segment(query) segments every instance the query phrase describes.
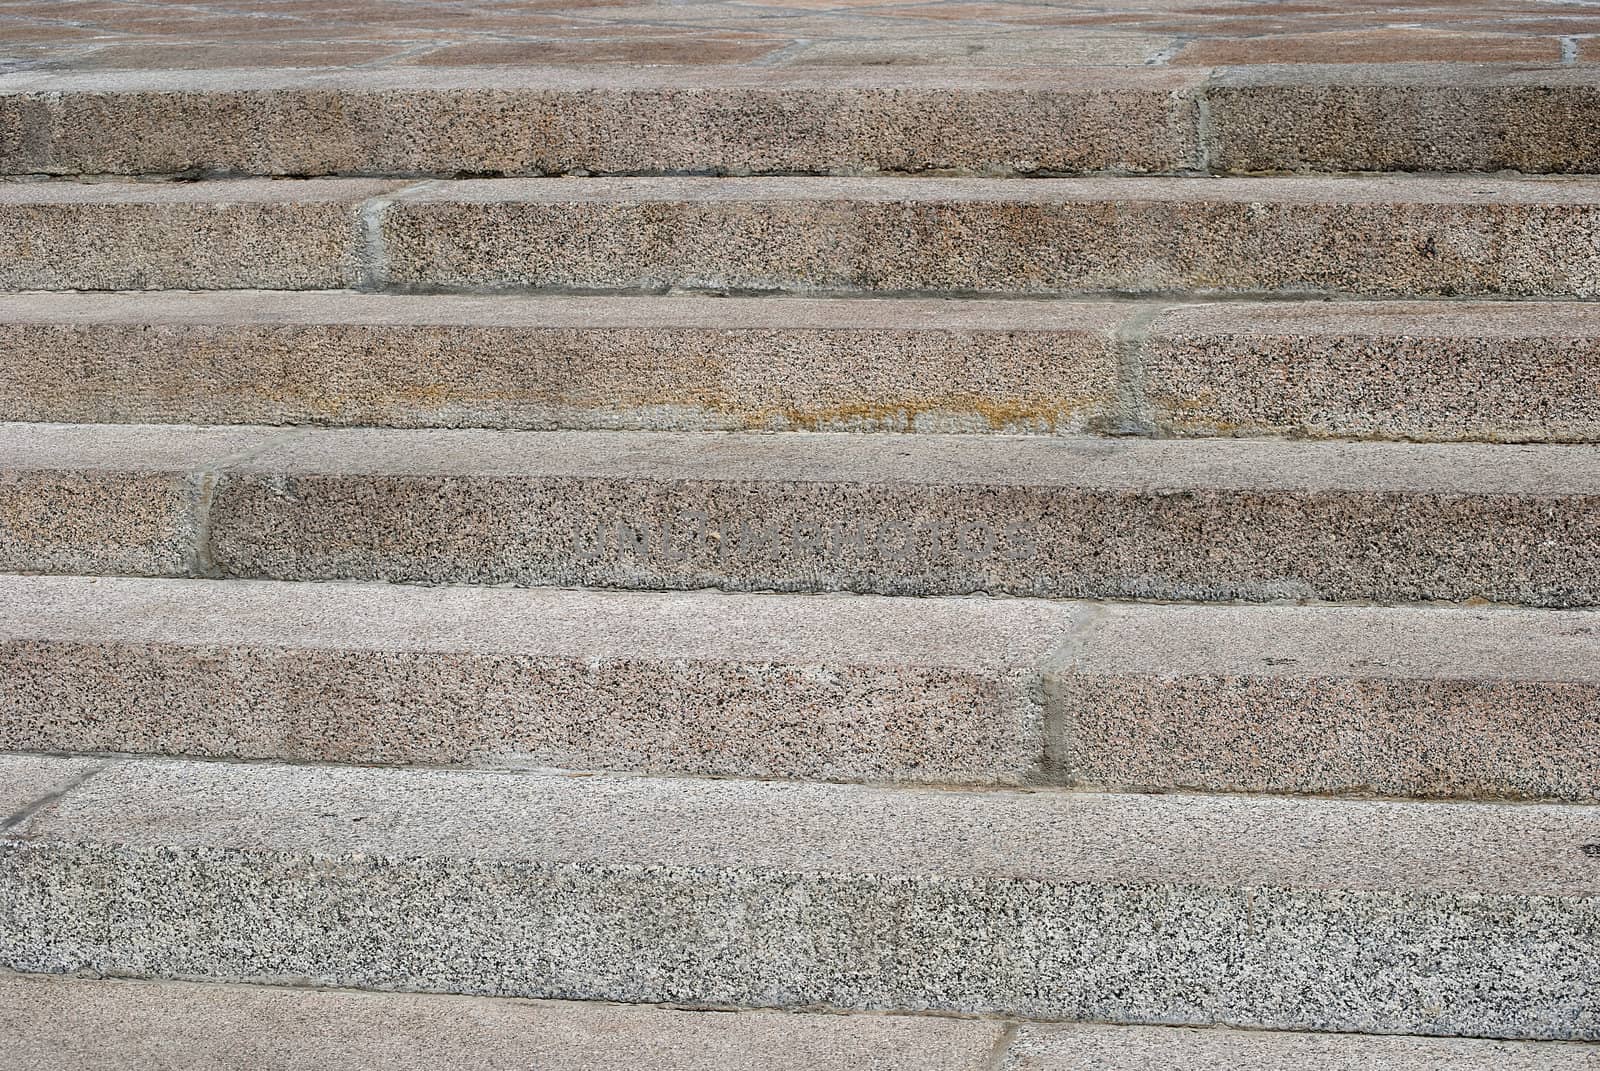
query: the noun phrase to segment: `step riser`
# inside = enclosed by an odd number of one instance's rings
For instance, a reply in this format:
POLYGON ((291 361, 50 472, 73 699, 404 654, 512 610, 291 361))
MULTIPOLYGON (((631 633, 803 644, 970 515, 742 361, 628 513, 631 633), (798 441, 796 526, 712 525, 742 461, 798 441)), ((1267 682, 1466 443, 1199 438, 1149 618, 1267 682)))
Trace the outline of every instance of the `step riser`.
POLYGON ((209 542, 203 546, 192 515, 189 479, 105 474, 23 474, 0 485, 15 519, 0 545, 0 569, 19 571, 230 576, 291 580, 364 580, 746 591, 848 591, 893 595, 1003 594, 1048 597, 1266 601, 1293 598, 1398 602, 1483 600, 1567 608, 1600 604, 1600 578, 1591 550, 1600 535, 1600 498, 1405 493, 1107 492, 1037 489, 647 481, 516 478, 233 475, 220 478, 211 501, 209 542))
MULTIPOLYGON (((1396 171, 1578 173, 1600 172, 1600 156, 1591 133, 1600 118, 1600 86, 1586 75, 1577 75, 1578 85, 1474 85, 1473 68, 1455 68, 1433 84, 1411 83, 1379 67, 1352 68, 1340 65, 1321 68, 1320 82, 1283 67, 1244 68, 1221 72, 1205 92, 1211 169, 1222 172, 1296 171, 1301 172, 1396 171)), ((1499 75, 1509 82, 1519 75, 1499 75)))
POLYGON ((1253 292, 1600 297, 1600 206, 1358 205, 1115 202, 1063 203, 1028 197, 1009 202, 704 202, 501 204, 396 203, 385 216, 383 282, 397 289, 576 289, 658 291, 676 287, 711 291, 1032 294, 1087 292, 1253 292))
POLYGON ((895 90, 809 88, 775 92, 758 89, 539 91, 392 91, 369 93, 310 90, 190 94, 0 94, 0 127, 17 129, 20 150, 3 162, 6 174, 466 175, 655 174, 847 174, 930 171, 981 174, 1120 171, 1165 173, 1196 167, 1196 105, 1176 92, 1191 77, 1163 75, 1149 88, 1023 92, 953 87, 895 90))
POLYGON ((12 290, 137 290, 180 289, 203 290, 251 288, 306 290, 349 288, 364 281, 363 242, 357 206, 347 203, 282 203, 278 204, 170 205, 127 204, 0 206, 0 246, 21 250, 21 255, 0 263, 0 288, 12 290))
POLYGON ((362 285, 396 290, 660 292, 673 289, 767 293, 1013 294, 1194 292, 1590 298, 1600 296, 1600 193, 1554 180, 1484 180, 1484 188, 1458 180, 1387 180, 1373 200, 1352 180, 1323 180, 1314 192, 1300 180, 1051 180, 997 184, 967 180, 581 180, 442 183, 409 191, 367 180, 83 186, 32 184, 0 189, 0 234, 24 252, 0 267, 0 286, 11 289, 311 289, 362 285))
POLYGON ((722 775, 987 784, 1052 783, 1122 789, 1350 793, 1467 798, 1600 800, 1600 644, 1587 616, 1519 611, 1102 606, 1009 600, 899 600, 568 592, 0 577, 0 749, 137 753, 226 758, 635 770, 722 775))
POLYGON ((0 886, 22 916, 5 953, 5 967, 34 972, 87 972, 377 988, 403 983, 418 990, 581 1000, 916 1009, 1092 1020, 1584 1040, 1600 1040, 1600 1028, 1573 1017, 1575 990, 1599 971, 1600 916, 1594 903, 1499 897, 1091 887, 1025 883, 712 872, 437 860, 357 862, 275 852, 151 851, 92 846, 8 845, 0 848, 0 886), (1449 1008, 1432 1014, 1413 994, 1420 976, 1449 1008), (1309 994, 1297 983, 1312 962, 1323 984, 1309 994), (1440 947, 1452 948, 1458 965, 1440 967, 1440 947), (333 917, 337 928, 307 925, 333 917))
POLYGON ((1315 171, 1600 172, 1592 131, 1600 120, 1600 87, 1580 69, 1506 72, 1480 68, 1240 68, 1217 72, 1096 69, 1091 80, 1013 72, 835 72, 825 80, 803 72, 604 72, 408 71, 401 86, 389 72, 348 75, 177 72, 80 75, 26 74, 0 79, 0 131, 7 135, 4 174, 497 175, 594 174, 848 174, 930 171, 979 174, 1315 171))
POLYGON ((1143 303, 855 301, 582 298, 486 299, 252 292, 243 304, 230 295, 0 297, 0 420, 541 429, 782 430, 1050 433, 1140 430, 1175 436, 1272 435, 1437 441, 1600 442, 1600 315, 1579 303, 1230 303, 1168 308, 1143 303))
POLYGON ((1146 798, 1041 799, 930 792, 904 798, 856 787, 669 781, 647 787, 595 779, 155 765, 122 762, 101 771, 0 838, 0 898, 14 913, 3 966, 30 972, 87 972, 649 1002, 955 1011, 1055 1018, 1548 1039, 1600 1039, 1588 992, 1600 964, 1600 902, 1565 889, 1580 884, 1585 811, 1482 806, 1471 820, 1420 805, 1146 798), (1306 842, 1301 878, 1257 855, 1277 837, 1306 842), (1525 884, 1516 857, 1547 875, 1525 884), (1412 852, 1451 854, 1418 867, 1412 852))
POLYGON ((13 424, 4 430, 6 528, 0 531, 0 567, 8 571, 213 575, 293 580, 372 579, 447 583, 858 592, 901 595, 994 594, 1264 601, 1291 598, 1411 602, 1472 600, 1564 607, 1599 603, 1600 496, 1591 448, 1257 443, 931 436, 751 435, 702 439, 673 433, 313 431, 13 424))
MULTIPOLYGON (((728 430, 821 430, 1071 433, 1118 423, 1117 346, 1111 335, 1122 310, 1093 308, 1086 327, 1044 331, 918 327, 909 321, 939 316, 940 307, 911 301, 912 309, 890 313, 904 324, 850 328, 599 326, 592 328, 348 324, 106 325, 0 323, 0 346, 9 357, 0 373, 0 420, 220 424, 311 424, 356 426, 728 430)), ((785 313, 769 307, 748 312, 767 320, 785 313)))
POLYGON ((1199 600, 1308 598, 1387 601, 1488 600, 1560 607, 1600 603, 1600 574, 1591 550, 1600 536, 1600 497, 1553 499, 1418 493, 1103 492, 1043 489, 722 482, 660 483, 623 481, 238 475, 226 478, 213 498, 211 553, 223 574, 278 579, 364 579, 738 590, 851 591, 901 595, 988 593, 1053 597, 1131 597, 1199 600))

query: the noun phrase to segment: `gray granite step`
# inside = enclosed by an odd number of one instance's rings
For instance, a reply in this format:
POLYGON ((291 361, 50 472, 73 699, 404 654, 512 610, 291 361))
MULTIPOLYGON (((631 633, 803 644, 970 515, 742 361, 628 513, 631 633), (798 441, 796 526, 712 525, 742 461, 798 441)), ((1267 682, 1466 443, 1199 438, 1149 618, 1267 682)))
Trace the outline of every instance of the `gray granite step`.
POLYGON ((1593 980, 1600 970, 1600 812, 1592 807, 915 788, 547 773, 465 772, 15 756, 0 759, 7 825, 0 837, 0 966, 19 972, 108 974, 633 1002, 979 1013, 1035 1018, 1600 1041, 1593 980))
POLYGON ((0 418, 26 421, 691 430, 817 430, 1074 434, 1085 431, 1516 442, 1600 440, 1600 306, 1577 302, 1222 302, 632 297, 400 295, 254 291, 0 294, 0 418))
POLYGON ((0 424, 0 567, 9 571, 666 588, 1151 598, 1208 601, 1334 600, 1492 602, 1575 608, 1600 603, 1600 452, 1593 446, 1290 442, 1224 439, 1197 441, 1015 436, 221 428, 169 426, 0 424))
POLYGON ((9 1039, 9 1071, 289 1071, 366 1071, 379 1065, 403 1071, 467 1071, 488 1065, 515 1068, 555 1066, 572 1071, 648 1068, 652 1071, 769 1068, 779 1071, 1207 1071, 1347 1071, 1355 1066, 1390 1071, 1589 1071, 1597 1055, 1593 1046, 1571 1043, 1073 1024, 1039 1024, 920 1015, 828 1014, 722 1009, 712 1011, 630 1005, 184 982, 96 979, 0 974, 0 1027, 9 1039))
POLYGON ((0 130, 11 135, 3 165, 7 174, 330 174, 889 173, 1045 174, 1090 171, 1453 171, 1592 172, 1600 169, 1591 132, 1600 116, 1600 83, 1591 69, 1445 63, 1218 68, 958 69, 943 67, 742 69, 723 67, 280 70, 29 71, 0 76, 0 130))
POLYGON ((1079 293, 1338 295, 1593 299, 1600 296, 1600 179, 1382 175, 1361 177, 988 179, 932 178, 605 178, 394 181, 367 179, 0 183, 0 243, 23 252, 0 262, 0 288, 77 290, 366 288, 375 290, 497 292, 543 291, 1046 295, 1079 293))
POLYGON ((1593 614, 1524 610, 1058 603, 1022 599, 748 595, 109 578, 0 577, 0 749, 502 767, 532 766, 842 780, 980 784, 1063 784, 1145 790, 1183 789, 1600 801, 1600 626, 1593 614))

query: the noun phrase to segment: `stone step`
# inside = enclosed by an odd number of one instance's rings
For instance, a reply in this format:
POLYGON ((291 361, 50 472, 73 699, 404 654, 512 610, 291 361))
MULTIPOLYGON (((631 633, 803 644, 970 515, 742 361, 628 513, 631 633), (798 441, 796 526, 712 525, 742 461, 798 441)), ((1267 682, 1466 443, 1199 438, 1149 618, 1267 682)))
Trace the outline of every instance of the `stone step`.
POLYGON ((1235 302, 1177 305, 1157 302, 655 297, 470 297, 252 291, 0 295, 0 419, 22 421, 564 428, 1064 433, 1111 429, 1183 436, 1237 434, 1430 440, 1600 441, 1600 305, 1572 302, 1235 302))
POLYGON ((108 578, 0 576, 0 750, 127 753, 276 760, 548 767, 822 779, 1482 798, 1600 800, 1600 626, 1591 614, 1517 610, 1057 603, 1018 599, 745 595, 108 578))
POLYGON ((0 568, 6 571, 653 588, 1009 595, 1268 601, 1287 598, 1392 602, 1484 600, 1554 607, 1600 605, 1600 450, 1592 446, 1296 442, 808 433, 541 432, 96 425, 0 424, 0 568))
POLYGON ((1600 121, 1600 78, 1588 67, 1554 69, 1462 64, 1070 70, 618 68, 111 71, 14 73, 0 77, 0 125, 8 174, 498 175, 698 173, 751 174, 1176 172, 1181 171, 1600 171, 1592 130, 1600 121))
POLYGON ((0 837, 0 899, 8 917, 0 967, 34 973, 88 973, 636 1002, 976 1013, 1038 1018, 1563 1040, 1600 1040, 1592 980, 1600 970, 1600 810, 1596 807, 924 789, 747 781, 10 756, 0 760, 0 790, 11 818, 0 837))
POLYGON ((368 1071, 377 1065, 404 1071, 468 1071, 476 1068, 553 1066, 573 1071, 644 1067, 656 1071, 768 1068, 778 1071, 1174 1071, 1197 1067, 1225 1067, 1238 1071, 1343 1071, 1361 1065, 1401 1071, 1588 1071, 1598 1053, 1583 1043, 1347 1035, 1162 1027, 1020 1023, 947 1017, 688 1009, 425 994, 361 992, 192 982, 88 979, 40 975, 0 975, 0 1025, 10 1040, 9 1071, 118 1071, 155 1066, 174 1071, 368 1071))
MULTIPOLYGON (((131 1071, 158 1068, 162 1071, 456 1071, 555 1068, 565 1071, 743 1071, 754 1067, 786 1071, 987 1071, 1005 1028, 1003 1023, 948 1017, 673 1009, 648 1006, 159 981, 81 979, 31 975, 0 976, 0 1026, 8 1040, 7 1071, 131 1071)), ((1552 1058, 1557 1069, 1589 1047, 1571 1043, 1511 1042, 1494 1045, 1450 1039, 1433 1042, 1439 1054, 1479 1060, 1503 1053, 1514 1059, 1552 1058)), ((1035 1059, 1035 1051, 1070 1052, 1071 1040, 1051 1032, 1019 1053, 1019 1059, 1035 1059)), ((1097 1046, 1122 1039, 1094 1037, 1097 1046)))
POLYGON ((1325 178, 1113 178, 1010 180, 921 178, 699 178, 432 180, 409 184, 367 179, 231 180, 191 183, 0 182, 0 239, 22 254, 0 263, 0 287, 8 289, 321 289, 354 286, 395 290, 824 293, 910 294, 1213 293, 1600 298, 1600 179, 1378 176, 1325 178))
MULTIPOLYGON (((1125 423, 1119 398, 1117 330, 1138 306, 1111 302, 657 297, 469 297, 253 291, 224 293, 46 294, 0 295, 0 420, 91 422, 592 428, 1072 432, 1125 423)), ((1567 424, 1575 434, 1589 425, 1578 414, 1567 424)))

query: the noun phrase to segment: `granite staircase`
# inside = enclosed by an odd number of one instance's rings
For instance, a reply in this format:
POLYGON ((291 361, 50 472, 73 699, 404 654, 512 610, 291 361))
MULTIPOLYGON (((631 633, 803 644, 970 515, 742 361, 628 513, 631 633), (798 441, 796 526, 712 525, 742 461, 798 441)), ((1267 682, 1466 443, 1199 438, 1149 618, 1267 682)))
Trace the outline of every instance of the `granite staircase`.
POLYGON ((21 1040, 5 1067, 1147 1068, 1595 1068, 1600 1035, 1600 126, 1598 69, 1438 66, 1049 71, 626 70, 15 72, 0 84, 0 863, 0 1033, 21 1040))

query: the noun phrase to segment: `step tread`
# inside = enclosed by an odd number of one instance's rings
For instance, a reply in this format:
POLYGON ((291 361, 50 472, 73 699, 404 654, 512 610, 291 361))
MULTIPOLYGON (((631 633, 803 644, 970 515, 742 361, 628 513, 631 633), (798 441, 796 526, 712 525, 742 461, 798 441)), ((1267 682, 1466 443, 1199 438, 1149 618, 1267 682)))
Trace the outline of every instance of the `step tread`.
POLYGON ((1112 330, 1136 314, 1159 311, 1151 329, 1155 335, 1220 334, 1359 337, 1364 339, 1435 338, 1451 339, 1590 338, 1600 334, 1600 303, 1568 301, 1368 300, 1315 301, 1295 300, 1164 301, 1160 299, 1106 300, 1062 298, 754 297, 690 295, 454 294, 391 294, 346 290, 318 291, 241 290, 224 292, 158 291, 117 292, 0 292, 0 324, 313 325, 526 327, 559 329, 675 327, 732 330, 782 329, 855 331, 888 328, 911 330, 1030 331, 1112 330))
POLYGON ((579 204, 826 202, 900 203, 1131 204, 1144 202, 1188 205, 1276 203, 1314 205, 1594 205, 1600 198, 1600 176, 1371 175, 1252 177, 1094 177, 1015 180, 974 177, 702 177, 698 176, 444 179, 416 182, 371 178, 217 178, 191 182, 158 182, 129 180, 0 182, 0 206, 61 205, 232 205, 382 201, 397 208, 458 204, 579 204))
POLYGON ((1366 892, 1466 892, 1489 897, 1591 898, 1600 893, 1594 858, 1582 845, 1600 838, 1600 808, 1565 804, 1512 805, 1221 796, 925 788, 540 772, 492 772, 218 763, 159 759, 75 759, 4 755, 0 768, 61 785, 88 767, 95 773, 4 832, 5 841, 260 851, 335 857, 345 855, 502 861, 587 867, 678 867, 832 875, 1366 892))
POLYGON ((0 1021, 13 1039, 13 1071, 57 1071, 66 1060, 82 1071, 125 1067, 159 1058, 165 1067, 228 1069, 259 1066, 262 1050, 271 1051, 273 1071, 364 1071, 378 1063, 405 1071, 437 1071, 534 1060, 580 1071, 643 1066, 658 1071, 757 1066, 785 1071, 870 1068, 885 1071, 1136 1071, 1218 1066, 1241 1071, 1278 1071, 1289 1065, 1309 1071, 1343 1071, 1352 1066, 1379 1066, 1396 1071, 1584 1071, 1595 1057, 1594 1047, 1576 1043, 1321 1034, 1087 1024, 1021 1024, 1005 1039, 1006 1023, 942 1017, 757 1011, 700 1011, 633 1005, 285 988, 177 981, 83 979, 37 975, 0 975, 0 1021))
POLYGON ((279 428, 242 426, 41 424, 0 422, 0 467, 14 471, 207 471, 222 466, 240 475, 459 476, 694 481, 1073 488, 1142 491, 1238 490, 1451 492, 1461 494, 1600 495, 1600 445, 1359 442, 1308 443, 1249 439, 1177 440, 1077 437, 856 434, 828 432, 722 433, 636 431, 507 431, 483 429, 279 428))
POLYGON ((1185 1068, 1209 1071, 1344 1071, 1356 1067, 1380 1068, 1384 1071, 1470 1071, 1585 1071, 1600 1055, 1590 1046, 1560 1042, 1524 1043, 1473 1039, 1408 1037, 1159 1027, 1130 1027, 1090 1024, 1054 1026, 1025 1024, 1008 1046, 999 1071, 1178 1071, 1185 1068))
POLYGON ((451 1071, 482 1067, 556 1067, 576 1071, 643 1067, 655 1071, 706 1071, 760 1067, 784 1071, 984 1071, 1004 1027, 999 1023, 925 1016, 841 1015, 770 1011, 706 1012, 653 1007, 418 994, 335 991, 172 981, 103 980, 0 975, 0 1030, 8 1036, 8 1071, 117 1071, 137 1067, 223 1071, 269 1068, 273 1071, 367 1071, 378 1066, 404 1071, 451 1071))

